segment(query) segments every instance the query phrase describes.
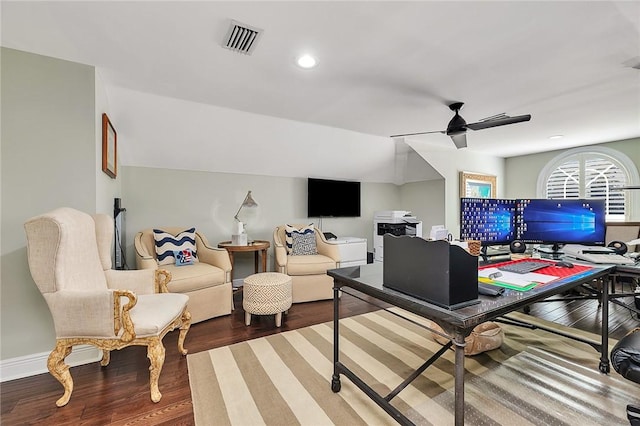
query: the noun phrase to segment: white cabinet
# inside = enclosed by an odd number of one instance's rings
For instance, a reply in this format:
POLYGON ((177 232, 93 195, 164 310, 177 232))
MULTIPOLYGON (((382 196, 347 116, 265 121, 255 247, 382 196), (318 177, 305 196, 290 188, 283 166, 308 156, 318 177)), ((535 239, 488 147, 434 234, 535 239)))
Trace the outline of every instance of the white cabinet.
POLYGON ((343 237, 327 241, 331 244, 337 245, 339 250, 341 260, 340 267, 345 267, 361 265, 366 265, 367 261, 367 241, 365 238, 351 237, 343 237))

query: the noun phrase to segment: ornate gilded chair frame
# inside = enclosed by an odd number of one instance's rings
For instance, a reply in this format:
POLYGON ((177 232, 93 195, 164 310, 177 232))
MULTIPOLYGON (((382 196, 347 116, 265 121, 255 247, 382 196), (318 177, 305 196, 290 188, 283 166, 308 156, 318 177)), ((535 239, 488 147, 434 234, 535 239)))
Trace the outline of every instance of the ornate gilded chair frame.
MULTIPOLYGON (((191 315, 185 308, 180 316, 156 335, 138 338, 135 333, 133 323, 130 316, 130 310, 137 304, 137 296, 129 290, 114 290, 114 331, 116 335, 123 331, 119 338, 115 339, 107 338, 56 338, 56 345, 48 358, 47 364, 49 372, 64 386, 64 395, 55 402, 58 407, 62 407, 69 402, 73 388, 73 382, 68 365, 63 361, 71 353, 73 345, 92 345, 103 351, 101 366, 108 366, 110 359, 110 351, 134 345, 147 346, 147 356, 150 361, 150 390, 152 402, 159 402, 162 396, 159 390, 158 384, 159 376, 163 366, 165 357, 165 350, 162 340, 167 333, 179 327, 178 349, 182 355, 186 355, 187 351, 184 347, 184 341, 191 324, 191 315), (120 297, 126 297, 129 301, 122 307, 120 302, 120 297)), ((164 270, 156 270, 155 275, 156 293, 168 293, 167 284, 171 279, 171 274, 164 270)))

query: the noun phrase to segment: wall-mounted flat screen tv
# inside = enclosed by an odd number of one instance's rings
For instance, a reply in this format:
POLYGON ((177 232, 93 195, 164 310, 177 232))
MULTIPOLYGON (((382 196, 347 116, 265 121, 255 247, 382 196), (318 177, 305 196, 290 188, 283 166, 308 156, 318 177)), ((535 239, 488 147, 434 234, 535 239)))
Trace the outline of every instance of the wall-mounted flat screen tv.
POLYGON ((356 181, 333 180, 314 178, 308 178, 308 217, 360 217, 361 213, 361 183, 356 181))

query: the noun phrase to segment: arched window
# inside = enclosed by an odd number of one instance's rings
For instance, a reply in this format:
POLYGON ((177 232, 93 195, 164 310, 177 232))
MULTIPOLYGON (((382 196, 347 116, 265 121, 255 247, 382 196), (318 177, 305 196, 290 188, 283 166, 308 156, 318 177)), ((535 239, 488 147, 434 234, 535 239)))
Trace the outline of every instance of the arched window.
POLYGON ((583 147, 564 152, 549 162, 539 175, 537 192, 539 197, 551 199, 576 198, 594 198, 606 200, 606 221, 623 221, 628 219, 631 207, 629 191, 623 191, 616 188, 638 183, 638 173, 637 168, 627 156, 620 152, 604 147, 583 147))

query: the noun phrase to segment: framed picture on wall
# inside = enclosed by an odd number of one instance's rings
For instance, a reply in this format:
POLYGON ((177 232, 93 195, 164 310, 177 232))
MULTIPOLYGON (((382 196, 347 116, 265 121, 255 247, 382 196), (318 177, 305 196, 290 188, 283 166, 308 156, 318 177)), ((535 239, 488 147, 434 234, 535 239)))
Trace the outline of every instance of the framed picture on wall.
POLYGON ((106 113, 102 113, 102 171, 114 179, 116 178, 117 174, 117 134, 115 129, 109 119, 106 113))
POLYGON ((473 198, 496 198, 496 176, 464 172, 460 172, 460 197, 473 198))

